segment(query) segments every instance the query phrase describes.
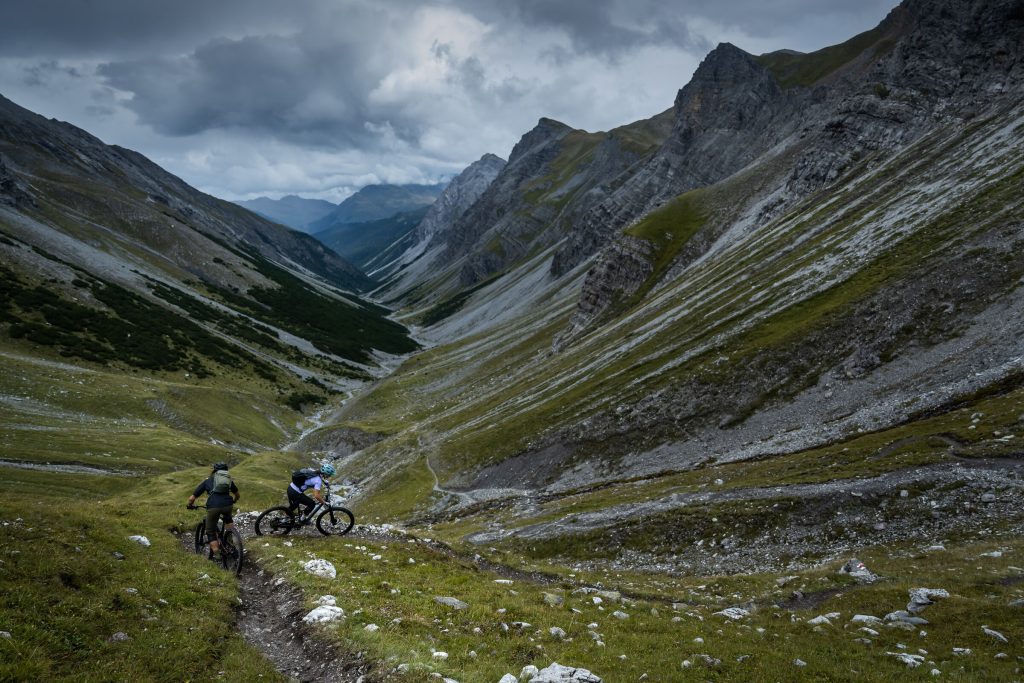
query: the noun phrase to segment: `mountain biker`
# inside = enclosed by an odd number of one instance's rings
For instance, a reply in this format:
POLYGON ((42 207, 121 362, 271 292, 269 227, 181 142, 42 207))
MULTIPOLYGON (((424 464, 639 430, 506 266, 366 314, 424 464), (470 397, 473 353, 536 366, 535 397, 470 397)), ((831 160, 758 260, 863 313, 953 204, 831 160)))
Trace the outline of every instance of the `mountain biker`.
POLYGON ((333 476, 337 470, 330 464, 325 462, 317 471, 310 468, 304 468, 293 473, 292 480, 287 489, 287 493, 290 509, 293 513, 299 506, 304 506, 303 516, 308 517, 317 504, 327 504, 319 491, 324 483, 323 477, 333 476), (305 493, 308 489, 312 494, 312 498, 305 493))
POLYGON ((210 539, 210 548, 215 556, 219 548, 217 524, 219 518, 223 517, 226 529, 234 528, 233 519, 231 514, 233 505, 238 502, 240 496, 238 488, 227 473, 229 466, 223 462, 219 462, 213 465, 210 476, 199 484, 189 498, 186 507, 190 509, 195 509, 195 501, 202 493, 207 493, 206 529, 210 539))

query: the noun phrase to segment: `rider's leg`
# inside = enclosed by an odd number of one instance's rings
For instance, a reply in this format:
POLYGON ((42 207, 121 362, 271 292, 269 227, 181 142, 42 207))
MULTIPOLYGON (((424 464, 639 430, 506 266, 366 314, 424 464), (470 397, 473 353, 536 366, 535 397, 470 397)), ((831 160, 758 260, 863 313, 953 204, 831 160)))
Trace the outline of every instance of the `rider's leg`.
POLYGON ((294 508, 303 507, 303 512, 302 516, 304 521, 307 521, 310 514, 316 506, 316 501, 307 495, 303 493, 298 492, 289 487, 288 494, 289 504, 294 508))
POLYGON ((210 543, 210 548, 215 554, 219 548, 219 543, 217 529, 217 524, 219 516, 219 509, 208 507, 206 513, 206 528, 210 543))

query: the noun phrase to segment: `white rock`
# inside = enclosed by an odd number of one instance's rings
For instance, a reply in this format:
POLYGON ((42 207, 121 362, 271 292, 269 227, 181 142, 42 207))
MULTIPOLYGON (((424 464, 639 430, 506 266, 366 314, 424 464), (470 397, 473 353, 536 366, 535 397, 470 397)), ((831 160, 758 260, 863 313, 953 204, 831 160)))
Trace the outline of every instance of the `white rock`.
POLYGON ((529 679, 533 683, 601 683, 602 679, 585 669, 568 666, 564 666, 557 663, 552 663, 551 665, 538 671, 536 675, 529 679))
POLYGON ((824 614, 806 621, 808 625, 831 625, 831 622, 824 614))
POLYGON ((6 639, 10 639, 12 638, 12 634, 10 632, 6 631, 0 631, 0 638, 6 639))
POLYGON ((945 545, 938 544, 932 545, 924 548, 924 552, 939 552, 947 550, 944 546, 945 545))
POLYGON ((521 671, 518 679, 521 683, 525 683, 533 679, 537 675, 539 670, 536 666, 532 665, 526 665, 521 671))
POLYGON ((935 668, 931 669, 930 674, 933 676, 937 676, 941 675, 941 671, 935 668))
POLYGON ((964 648, 954 647, 951 652, 956 656, 968 656, 972 654, 972 650, 969 648, 964 648))
POLYGON ((550 635, 556 638, 560 639, 564 639, 567 634, 562 628, 558 627, 550 627, 549 630, 550 635))
POLYGON ((436 596, 434 599, 435 602, 451 607, 454 609, 459 610, 467 609, 470 605, 454 597, 448 597, 436 596))
POLYGON ((894 657, 906 664, 908 668, 915 668, 921 665, 924 661, 924 656, 906 653, 885 652, 887 655, 894 657))
POLYGON ((514 583, 512 580, 506 579, 496 579, 493 583, 505 585, 510 585, 514 583))
POLYGON ((1008 643, 1008 639, 1001 633, 989 628, 984 625, 981 627, 983 633, 995 639, 1000 642, 1004 643, 1008 643))
POLYGON ((986 557, 997 558, 1002 557, 1003 553, 1000 551, 990 551, 992 552, 982 553, 979 557, 986 557))
POLYGON ((375 624, 371 623, 372 624, 367 624, 364 628, 365 631, 373 633, 379 631, 379 626, 375 624))
POLYGON ((738 607, 730 607, 717 612, 712 613, 717 616, 722 616, 732 620, 740 620, 750 615, 749 611, 738 607))
POLYGON ((497 683, 517 683, 517 680, 515 676, 507 672, 497 683))
POLYGON ((328 606, 334 606, 337 604, 335 596, 331 595, 325 595, 320 597, 317 601, 317 605, 328 606))
POLYGON ((793 665, 799 667, 806 667, 807 663, 802 660, 798 658, 793 660, 793 665))
POLYGON ((447 652, 440 651, 436 651, 432 653, 432 658, 436 660, 447 660, 449 656, 447 652))
POLYGON ((150 547, 151 543, 147 537, 140 535, 133 535, 128 537, 128 539, 144 547, 150 547))
POLYGON ((332 563, 323 559, 313 559, 305 563, 303 567, 306 572, 320 577, 332 579, 336 578, 336 569, 332 563))
POLYGON ((852 617, 850 621, 853 623, 858 623, 871 624, 880 623, 883 621, 879 618, 871 615, 865 615, 857 614, 852 617))
POLYGON ((935 599, 949 598, 949 592, 943 589, 921 588, 909 589, 910 601, 905 609, 910 613, 915 614, 921 611, 929 605, 934 604, 935 599))
POLYGON ((317 607, 304 616, 302 621, 308 624, 321 623, 325 623, 344 618, 344 611, 337 606, 325 604, 317 607))
POLYGON ((612 616, 618 619, 623 620, 630 618, 627 613, 620 611, 616 611, 612 613, 612 616))
POLYGON ((593 604, 598 605, 600 605, 603 601, 603 599, 597 596, 593 596, 592 599, 593 604))

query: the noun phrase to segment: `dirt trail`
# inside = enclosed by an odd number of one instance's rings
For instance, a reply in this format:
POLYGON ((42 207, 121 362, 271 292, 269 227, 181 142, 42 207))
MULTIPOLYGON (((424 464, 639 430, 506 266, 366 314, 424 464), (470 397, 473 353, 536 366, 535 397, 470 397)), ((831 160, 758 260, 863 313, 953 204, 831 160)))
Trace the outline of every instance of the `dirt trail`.
MULTIPOLYGON (((303 623, 302 618, 307 612, 300 589, 264 570, 247 553, 246 562, 238 579, 240 605, 237 610, 235 626, 249 645, 263 653, 285 677, 303 683, 373 683, 376 679, 367 676, 373 665, 357 653, 349 652, 319 636, 314 627, 303 623)), ((180 536, 182 544, 189 553, 193 551, 193 534, 185 533, 180 536)), ((246 535, 246 542, 256 539, 250 535, 246 535)))

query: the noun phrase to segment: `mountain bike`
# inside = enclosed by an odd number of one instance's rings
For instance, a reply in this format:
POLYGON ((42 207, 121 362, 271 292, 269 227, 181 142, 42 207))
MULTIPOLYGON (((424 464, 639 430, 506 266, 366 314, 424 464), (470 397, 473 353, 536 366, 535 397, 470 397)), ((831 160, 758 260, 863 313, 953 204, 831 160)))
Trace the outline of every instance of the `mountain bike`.
MULTIPOLYGON (((244 547, 242 537, 239 531, 234 528, 225 528, 223 518, 218 518, 217 533, 220 543, 219 549, 220 561, 223 567, 236 575, 240 573, 244 559, 244 547)), ((212 558, 214 552, 210 550, 205 517, 197 524, 194 534, 194 546, 197 554, 201 554, 205 551, 208 558, 212 558)), ((207 505, 194 505, 191 507, 205 509, 207 505)))
POLYGON ((306 515, 296 515, 296 511, 288 506, 277 506, 267 509, 258 516, 255 525, 256 535, 284 535, 295 529, 299 529, 310 524, 314 518, 317 530, 324 535, 344 535, 352 529, 355 522, 353 513, 347 508, 330 503, 330 484, 325 484, 323 495, 326 504, 318 504, 306 515))

